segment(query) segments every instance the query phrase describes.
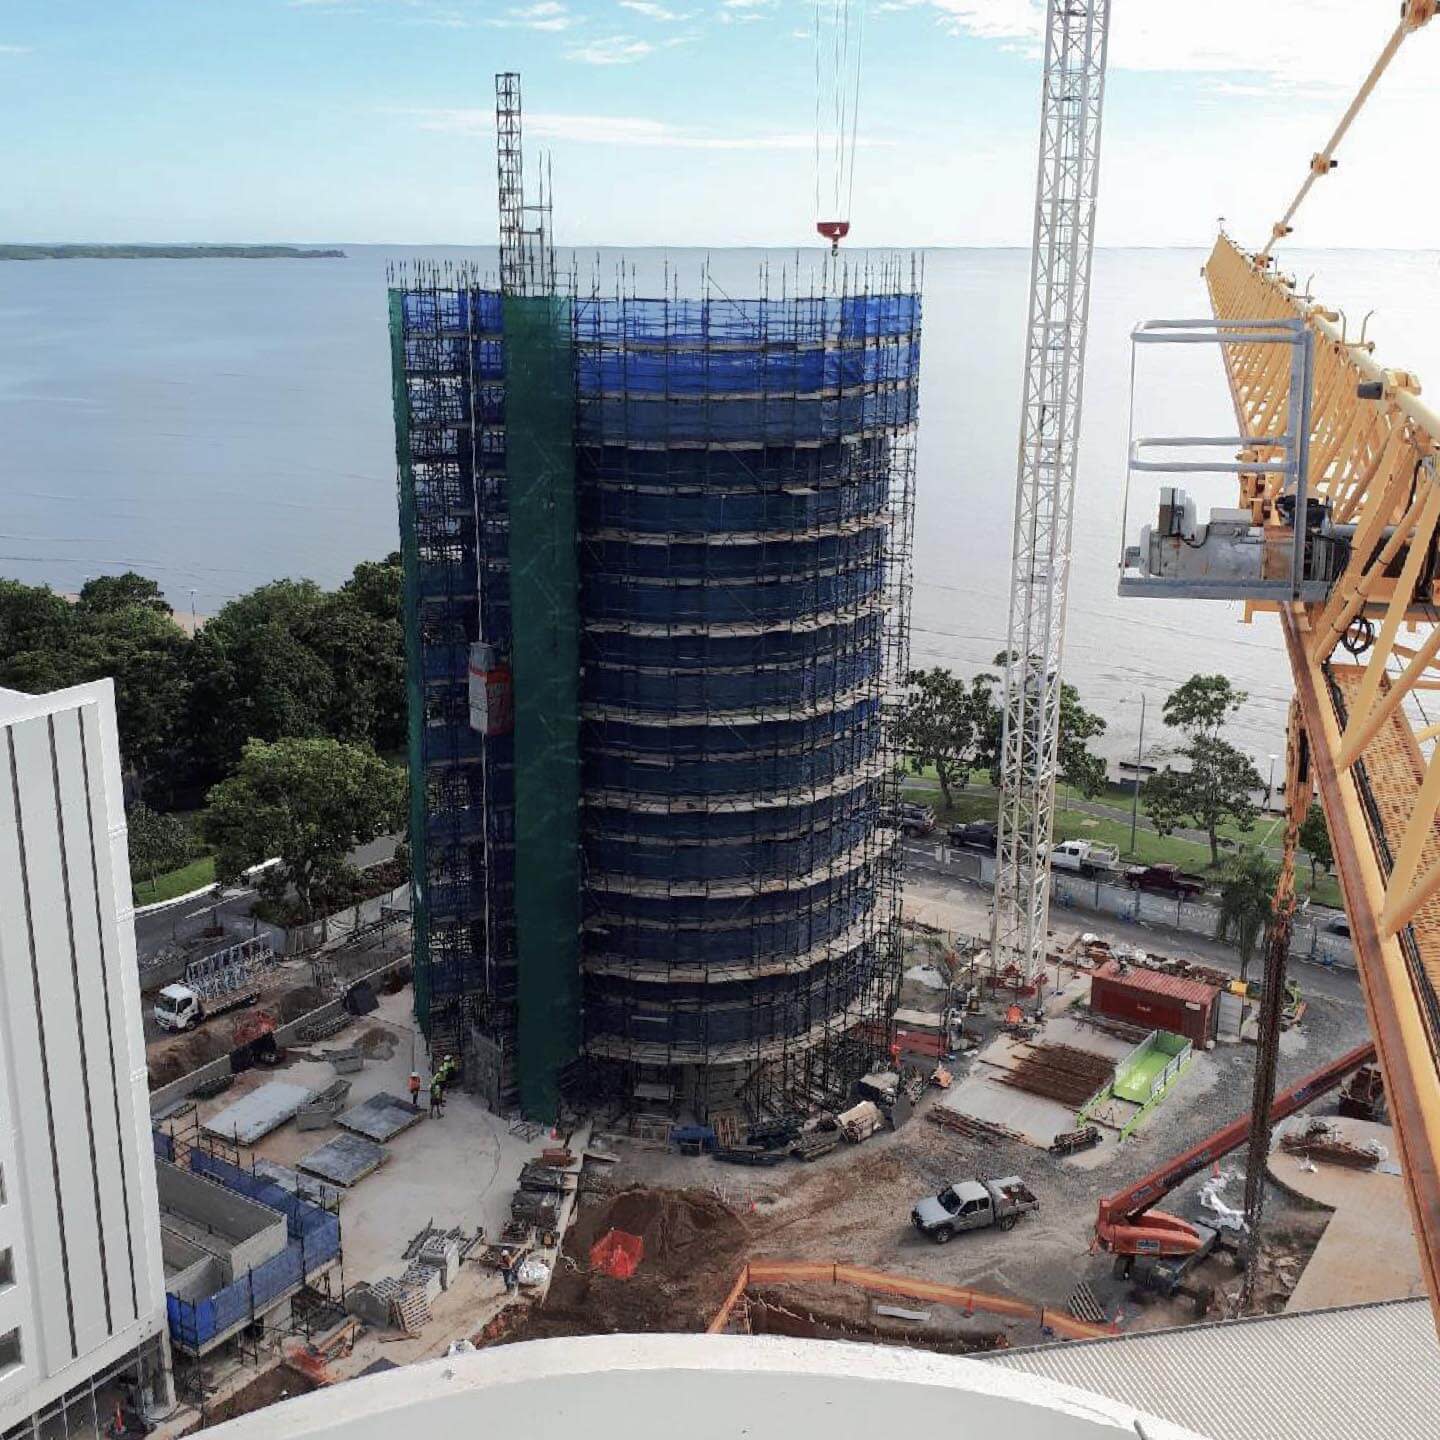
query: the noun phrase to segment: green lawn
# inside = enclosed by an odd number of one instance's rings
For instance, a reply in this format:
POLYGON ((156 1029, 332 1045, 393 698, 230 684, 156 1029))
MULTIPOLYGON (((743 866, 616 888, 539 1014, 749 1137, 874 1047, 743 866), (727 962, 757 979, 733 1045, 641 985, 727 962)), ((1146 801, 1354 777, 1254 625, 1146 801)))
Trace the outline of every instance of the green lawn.
POLYGON ((137 906, 151 904, 186 894, 213 883, 215 879, 215 862, 213 856, 204 856, 177 870, 159 875, 152 884, 149 880, 132 884, 134 902, 137 906))
MULTIPOLYGON (((1054 836, 1057 843, 1071 839, 1088 839, 1118 847, 1123 858, 1134 863, 1172 863, 1201 874, 1210 870, 1209 846, 1141 829, 1137 832, 1135 851, 1130 851, 1130 823, 1126 820, 1102 818, 1061 806, 1055 811, 1054 836)), ((994 793, 960 791, 947 811, 937 790, 912 786, 902 790, 906 800, 935 806, 937 824, 942 828, 953 823, 995 819, 997 802, 994 793)), ((1310 893, 1310 867, 1303 860, 1297 867, 1297 886, 1302 894, 1309 892, 1316 903, 1338 907, 1342 904, 1338 884, 1334 877, 1321 872, 1314 890, 1310 893)), ((1280 817, 1267 817, 1252 828, 1250 844, 1279 846, 1280 817)))

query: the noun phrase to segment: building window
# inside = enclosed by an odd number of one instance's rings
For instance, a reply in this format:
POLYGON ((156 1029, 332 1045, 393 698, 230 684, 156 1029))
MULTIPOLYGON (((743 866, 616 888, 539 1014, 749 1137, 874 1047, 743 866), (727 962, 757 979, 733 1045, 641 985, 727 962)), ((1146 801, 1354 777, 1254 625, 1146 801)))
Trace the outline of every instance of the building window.
POLYGON ((15 1272, 13 1250, 9 1247, 0 1250, 0 1293, 15 1283, 15 1272))
POLYGON ((0 1334, 0 1376, 22 1364, 22 1356, 20 1330, 16 1328, 4 1334, 0 1334))

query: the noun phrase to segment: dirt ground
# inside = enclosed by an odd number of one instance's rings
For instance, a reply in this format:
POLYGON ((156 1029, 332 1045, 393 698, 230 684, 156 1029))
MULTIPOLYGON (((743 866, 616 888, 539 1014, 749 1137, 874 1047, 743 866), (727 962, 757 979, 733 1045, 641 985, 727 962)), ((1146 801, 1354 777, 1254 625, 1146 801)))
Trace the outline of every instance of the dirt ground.
POLYGON ((857 1340, 953 1354, 972 1354, 1005 1347, 1008 1341, 1004 1331, 978 1317, 966 1320, 960 1313, 940 1307, 916 1306, 915 1302, 896 1302, 895 1308, 904 1308, 927 1317, 920 1321, 881 1315, 871 1297, 843 1287, 817 1292, 813 1287, 777 1286, 751 1289, 744 1301, 750 1333, 837 1340, 857 1340))
MULTIPOLYGON (((335 995, 313 983, 313 968, 307 960, 282 961, 264 970, 259 978, 261 993, 257 1006, 215 1019, 184 1035, 161 1031, 150 1014, 154 996, 143 996, 149 1088, 153 1090, 163 1087, 191 1071, 224 1056, 234 1048, 235 1027, 260 1010, 271 1013, 281 1025, 293 1021, 328 1002, 335 995)), ((343 984, 384 964, 387 955, 374 947, 361 950, 337 952, 337 976, 343 984)))
POLYGON ((510 1341, 599 1333, 688 1332, 703 1330, 728 1293, 743 1263, 751 1237, 742 1218, 713 1193, 700 1189, 671 1190, 629 1190, 614 1196, 585 1196, 566 1241, 562 1259, 544 1304, 531 1306, 502 1337, 510 1341), (622 1280, 590 1269, 590 1248, 613 1228, 642 1238, 644 1257, 634 1275, 622 1280))
POLYGON ((255 1411, 282 1400, 309 1393, 317 1388, 314 1380, 282 1363, 265 1370, 258 1374, 254 1380, 206 1411, 205 1424, 207 1428, 255 1411))
MULTIPOLYGON (((1136 1180, 1249 1108, 1254 1047, 1231 1044, 1197 1055, 1172 1092, 1131 1138, 1122 1143, 1109 1137, 1093 1151, 1062 1159, 1018 1141, 967 1139, 927 1122, 923 1112, 937 1101, 932 1091, 901 1131, 876 1135, 859 1147, 845 1146, 809 1165, 790 1161, 774 1169, 757 1170, 625 1144, 610 1178, 620 1184, 661 1186, 716 1194, 733 1210, 751 1257, 849 1262, 1063 1307, 1077 1283, 1087 1283, 1109 1316, 1133 1330, 1194 1322, 1196 1302, 1183 1296, 1168 1301, 1138 1290, 1113 1274, 1112 1256, 1090 1253, 1098 1200, 1136 1180), (1020 1174, 1041 1199, 1041 1208, 1011 1232, 980 1231, 941 1247, 916 1233, 907 1220, 915 1200, 959 1178, 1020 1174)), ((1368 1031, 1359 991, 1328 976, 1327 994, 1307 986, 1310 1005, 1303 1024, 1282 1038, 1279 1084, 1284 1087, 1362 1040, 1368 1031)), ((1279 1310, 1323 1232, 1331 1212, 1310 1208, 1272 1185, 1268 1191, 1260 1308, 1279 1310)), ((724 1295, 740 1252, 727 1248, 716 1257, 708 1282, 687 1273, 688 1295, 724 1295)), ((1238 1276, 1230 1255, 1218 1254, 1195 1275, 1196 1283, 1221 1292, 1238 1276)), ((1186 1217, 1199 1216, 1197 1196, 1208 1170, 1167 1197, 1165 1208, 1186 1217)), ((1236 1153, 1222 1164, 1232 1175, 1223 1196, 1234 1206, 1243 1199, 1243 1157, 1236 1153)), ((584 1283, 576 1276, 560 1293, 570 1296, 565 1326, 575 1327, 584 1283)), ((1335 1113, 1334 1093, 1311 1106, 1312 1113, 1335 1113)))

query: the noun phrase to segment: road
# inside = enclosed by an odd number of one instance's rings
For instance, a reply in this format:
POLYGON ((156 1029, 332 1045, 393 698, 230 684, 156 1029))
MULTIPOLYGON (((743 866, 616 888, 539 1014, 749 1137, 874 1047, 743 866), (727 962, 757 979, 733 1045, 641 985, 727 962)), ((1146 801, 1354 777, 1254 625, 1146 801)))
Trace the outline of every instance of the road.
MULTIPOLYGON (((185 900, 134 918, 138 956, 143 960, 168 944, 181 943, 212 924, 223 924, 229 938, 237 941, 268 927, 252 918, 251 909, 257 893, 253 888, 236 886, 185 900)), ((401 835, 387 835, 356 848, 348 856, 349 863, 359 870, 393 859, 401 835)), ((269 926, 278 943, 280 931, 269 926)))
MULTIPOLYGON (((1175 957, 1204 963, 1238 976, 1241 962, 1236 951, 1222 942, 1193 933, 1135 924, 1113 916, 1051 907, 1050 930, 1063 944, 1083 933, 1093 933, 1175 957)), ((908 841, 904 843, 906 894, 941 900, 958 913, 970 935, 988 936, 991 920, 991 890, 960 873, 958 867, 948 860, 949 849, 931 843, 908 841)), ((1306 992, 1352 1002, 1360 996, 1355 972, 1292 959, 1297 979, 1306 992)))
MULTIPOLYGON (((1128 825, 1132 819, 1132 808, 1081 798, 1068 794, 1056 796, 1056 807, 1128 825)), ((1279 859, 1282 853, 1279 847, 1266 843, 1277 835, 1283 823, 1283 817, 1269 812, 1267 826, 1259 848, 1272 859, 1279 859)), ((1205 832, 1182 827, 1169 831, 1169 837, 1209 849, 1209 839, 1205 832)), ((919 788, 940 792, 938 782, 922 776, 906 776, 903 782, 906 788, 919 788)), ((991 787, 973 786, 959 793, 998 800, 997 792, 991 787)), ((1152 820, 1142 812, 1137 818, 1137 828, 1147 833, 1160 834, 1152 820)), ((1222 851, 1234 848, 1233 842, 1222 836, 1220 843, 1222 851)))

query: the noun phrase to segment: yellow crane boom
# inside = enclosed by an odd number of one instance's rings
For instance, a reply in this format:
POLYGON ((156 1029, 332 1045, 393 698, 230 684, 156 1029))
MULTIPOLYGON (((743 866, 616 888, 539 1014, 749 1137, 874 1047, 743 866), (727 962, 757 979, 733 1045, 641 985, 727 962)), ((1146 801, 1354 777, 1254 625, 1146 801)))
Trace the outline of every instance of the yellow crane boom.
MULTIPOLYGON (((1385 1076, 1427 1289, 1440 1318, 1440 823, 1440 726, 1429 723, 1422 708, 1425 692, 1440 689, 1440 567, 1437 563, 1437 529, 1440 525, 1440 415, 1423 402, 1414 376, 1380 366, 1367 343, 1351 340, 1336 327, 1336 315, 1300 296, 1262 255, 1247 255, 1222 234, 1204 269, 1216 320, 1299 320, 1314 333, 1314 354, 1307 492, 1349 536, 1348 551, 1323 600, 1257 599, 1248 608, 1279 612, 1316 784, 1328 823, 1370 1021, 1385 1076)), ((1263 464, 1271 455, 1262 441, 1284 430, 1291 373, 1277 346, 1239 341, 1221 347, 1240 431, 1254 443, 1240 458, 1263 464)), ((1282 511, 1279 475, 1259 471, 1240 475, 1241 503, 1267 535, 1292 532, 1295 514, 1282 511)))

